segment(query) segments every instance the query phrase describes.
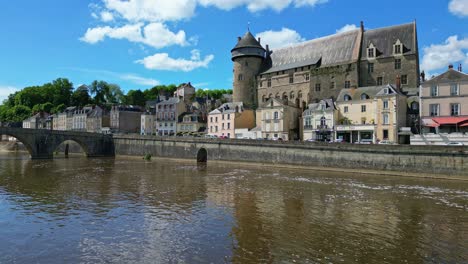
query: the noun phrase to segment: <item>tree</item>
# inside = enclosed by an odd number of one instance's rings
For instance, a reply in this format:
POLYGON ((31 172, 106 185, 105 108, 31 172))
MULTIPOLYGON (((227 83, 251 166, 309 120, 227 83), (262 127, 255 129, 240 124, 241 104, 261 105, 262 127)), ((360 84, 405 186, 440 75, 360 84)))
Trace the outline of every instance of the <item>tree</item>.
POLYGON ((122 103, 124 98, 124 94, 120 87, 121 86, 119 86, 115 84, 108 84, 108 89, 106 90, 107 94, 106 93, 105 97, 107 104, 120 104, 122 103))
POLYGON ((17 105, 7 110, 6 114, 5 121, 14 122, 20 122, 27 118, 31 116, 32 112, 30 108, 26 106, 22 105, 17 105))
POLYGON ((109 87, 106 81, 96 81, 96 80, 92 82, 92 83, 89 90, 92 95, 94 95, 94 103, 98 105, 101 105, 106 103, 105 99, 105 95, 109 93, 108 92, 109 87))
POLYGON ((82 107, 87 105, 91 103, 92 101, 92 99, 90 95, 89 94, 88 88, 86 85, 82 85, 75 90, 71 96, 71 104, 75 106, 82 107))
POLYGON ((140 90, 129 90, 125 98, 125 103, 129 105, 142 106, 143 106, 146 104, 146 100, 144 95, 142 91, 140 90))

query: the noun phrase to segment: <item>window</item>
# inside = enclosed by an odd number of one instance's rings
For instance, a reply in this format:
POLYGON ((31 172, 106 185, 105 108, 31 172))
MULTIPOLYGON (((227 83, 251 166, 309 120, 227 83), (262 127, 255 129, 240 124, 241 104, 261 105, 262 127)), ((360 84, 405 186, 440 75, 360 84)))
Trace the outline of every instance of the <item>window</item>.
POLYGON ((374 71, 374 63, 368 63, 368 73, 373 73, 374 71))
POLYGON ((394 54, 401 54, 402 52, 401 46, 400 44, 396 44, 395 46, 394 44, 394 54))
POLYGON ((383 138, 384 140, 388 140, 389 135, 389 131, 387 130, 383 130, 383 138))
POLYGON ((210 121, 212 124, 213 121, 213 117, 210 117, 210 121))
POLYGON ((330 85, 330 89, 335 89, 335 82, 331 82, 330 85))
POLYGON ((223 122, 222 124, 222 130, 226 129, 225 128, 225 124, 223 122))
POLYGON ((361 100, 368 100, 369 98, 370 97, 366 94, 364 92, 361 96, 361 100))
POLYGON ((218 117, 215 117, 215 122, 218 122, 218 117))
POLYGON ((294 83, 294 76, 295 75, 291 74, 289 76, 289 83, 294 83))
POLYGON ((458 104, 451 104, 451 116, 456 116, 460 115, 460 104, 456 103, 458 104))
POLYGON ((238 81, 242 81, 243 80, 243 76, 244 75, 240 74, 238 76, 238 81))
POLYGON ((274 112, 274 118, 276 121, 279 117, 279 113, 278 112, 274 112))
POLYGON ((395 59, 395 69, 401 69, 401 59, 395 59))
POLYGON ((368 47, 367 57, 370 58, 375 58, 375 48, 371 47, 369 49, 368 47))
POLYGON ((215 132, 218 132, 218 126, 215 126, 215 132))
POLYGON ((437 85, 433 85, 432 87, 431 85, 431 90, 430 95, 433 96, 438 96, 438 87, 437 85))
POLYGON ((429 105, 430 111, 430 116, 439 116, 439 104, 431 104, 429 105))
POLYGON ((305 74, 305 80, 308 81, 310 80, 310 74, 306 73, 308 74, 305 74))
POLYGON ((349 111, 349 110, 348 106, 345 106, 344 109, 344 113, 348 113, 349 111))
POLYGON ((228 132, 227 137, 230 138, 230 133, 229 134, 228 132))
POLYGON ((351 101, 352 99, 350 95, 345 95, 344 97, 344 101, 351 101))
POLYGON ((263 85, 263 81, 260 81, 259 84, 260 89, 263 85))
POLYGON ((366 105, 362 105, 361 108, 361 112, 366 112, 366 105))
POLYGON ((270 78, 268 79, 267 80, 267 87, 271 87, 271 78, 270 78))
POLYGON ((345 81, 345 88, 350 88, 351 86, 350 81, 345 81))
POLYGON ((419 103, 417 102, 412 102, 411 105, 411 109, 417 111, 415 110, 419 110, 419 103))
POLYGON ((388 109, 389 102, 388 101, 388 100, 384 100, 383 103, 383 109, 388 109))
POLYGON ((388 125, 389 123, 389 115, 387 114, 383 114, 383 123, 384 125, 388 125))
POLYGON ((455 84, 451 84, 450 87, 450 95, 455 96, 455 95, 459 95, 459 89, 458 84, 454 83, 455 84))
POLYGON ((407 75, 401 75, 401 84, 403 85, 407 85, 408 84, 408 80, 407 75))
POLYGON ((382 85, 383 83, 383 77, 377 77, 377 85, 382 85))
POLYGON ((227 117, 228 120, 230 120, 230 116, 232 115, 228 114, 227 117))
POLYGON ((227 123, 227 129, 230 129, 230 123, 227 123))
POLYGON ((321 117, 320 122, 320 126, 322 127, 326 127, 326 118, 325 117, 321 117))
POLYGON ((222 120, 225 120, 225 117, 223 113, 222 116, 222 120))
POLYGON ((315 90, 316 92, 320 92, 321 90, 321 83, 320 85, 319 83, 315 85, 315 90))

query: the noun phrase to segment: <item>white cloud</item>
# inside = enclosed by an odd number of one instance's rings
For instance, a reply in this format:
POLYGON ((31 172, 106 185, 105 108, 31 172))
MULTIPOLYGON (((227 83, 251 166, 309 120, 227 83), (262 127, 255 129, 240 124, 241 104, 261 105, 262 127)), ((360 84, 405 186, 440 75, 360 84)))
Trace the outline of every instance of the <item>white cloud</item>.
POLYGON ((464 16, 468 16, 468 0, 451 0, 449 4, 449 11, 455 15, 463 17, 464 16))
POLYGON ((428 72, 444 68, 446 68, 449 64, 453 64, 461 62, 468 65, 468 38, 460 39, 459 40, 457 35, 451 36, 442 44, 433 44, 428 47, 423 47, 424 54, 421 65, 421 69, 428 72))
POLYGON ((188 45, 185 32, 181 30, 176 33, 172 32, 162 23, 151 23, 145 26, 141 23, 131 24, 113 28, 108 26, 103 27, 89 28, 85 34, 80 40, 88 43, 93 44, 103 41, 106 37, 116 39, 125 39, 131 42, 142 43, 155 48, 161 48, 176 45, 183 46, 188 45))
POLYGON ((9 95, 14 93, 20 90, 21 89, 11 86, 1 86, 0 84, 0 103, 1 103, 6 99, 7 99, 9 95))
POLYGON ((175 59, 170 57, 167 53, 158 53, 147 57, 141 60, 136 61, 136 63, 143 64, 147 69, 158 70, 177 71, 181 71, 188 72, 198 68, 207 68, 210 62, 214 59, 214 55, 208 55, 202 60, 199 50, 192 50, 190 60, 179 58, 175 59))
POLYGON ((114 20, 114 17, 112 13, 107 11, 104 11, 100 13, 101 19, 104 22, 110 22, 114 20))
POLYGON ((142 21, 156 22, 169 21, 175 21, 185 19, 192 17, 195 13, 196 4, 197 4, 196 0, 118 0, 103 0, 105 7, 109 10, 117 12, 120 16, 129 21, 137 22, 142 21))
POLYGON ((354 24, 347 24, 341 28, 337 30, 336 29, 336 33, 343 33, 349 31, 351 31, 359 28, 354 24))
POLYGON ((306 6, 310 6, 312 7, 318 4, 325 3, 329 0, 199 0, 200 4, 204 6, 214 6, 220 9, 224 10, 228 10, 245 5, 250 12, 256 12, 267 9, 272 9, 279 12, 288 7, 292 5, 297 8, 306 6))
POLYGON ((160 82, 156 80, 150 78, 146 78, 133 74, 122 74, 124 75, 119 75, 119 78, 123 80, 126 80, 132 82, 136 84, 148 86, 155 86, 160 84, 160 82))
POLYGON ((301 37, 299 33, 293 30, 287 28, 283 28, 279 31, 273 31, 271 30, 259 33, 255 36, 261 38, 261 42, 269 45, 271 49, 279 48, 292 45, 295 44, 305 41, 305 39, 301 37))

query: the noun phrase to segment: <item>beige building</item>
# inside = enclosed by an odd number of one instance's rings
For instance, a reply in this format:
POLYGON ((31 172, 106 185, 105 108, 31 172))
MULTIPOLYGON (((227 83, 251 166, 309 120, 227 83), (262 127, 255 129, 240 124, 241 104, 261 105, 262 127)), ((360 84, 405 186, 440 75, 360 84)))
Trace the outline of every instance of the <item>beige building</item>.
POLYGON ((462 70, 460 65, 457 72, 451 65, 446 72, 434 78, 423 83, 421 87, 421 116, 423 128, 423 133, 441 133, 468 132, 468 75, 460 71, 462 70))
POLYGON ((195 95, 195 90, 196 92, 195 86, 194 88, 190 82, 185 84, 180 85, 174 93, 174 97, 178 98, 187 103, 187 104, 191 102, 194 99, 195 95))
POLYGON ((180 98, 176 97, 171 97, 166 100, 162 100, 156 104, 156 121, 157 131, 158 135, 163 136, 174 136, 177 132, 177 127, 178 117, 187 110, 187 106, 184 101, 180 98))
POLYGON ((376 143, 382 140, 388 140, 396 143, 400 141, 398 134, 400 127, 406 126, 406 113, 407 109, 406 98, 398 89, 391 85, 383 85, 385 86, 364 87, 353 89, 342 89, 337 100, 337 107, 339 111, 339 119, 336 128, 336 140, 341 140, 352 143, 358 142, 369 143, 376 143))
POLYGON ((32 129, 47 129, 47 119, 49 118, 49 114, 48 113, 40 112, 42 113, 38 113, 28 118, 22 122, 22 126, 23 128, 32 129))
POLYGON ((208 130, 208 134, 213 135, 220 137, 235 138, 235 129, 247 128, 250 129, 255 126, 255 115, 253 110, 244 109, 243 102, 234 102, 232 103, 226 103, 222 105, 216 109, 210 112, 208 116, 208 122, 207 126, 208 130))
POLYGON ((188 112, 183 114, 179 116, 179 121, 177 125, 177 129, 178 133, 183 133, 198 132, 202 133, 206 132, 207 123, 206 116, 207 115, 204 116, 200 111, 196 111, 194 112, 188 112))
POLYGON ((141 115, 141 129, 140 134, 143 135, 155 135, 157 130, 156 121, 156 115, 150 112, 146 112, 141 115))
POLYGON ((314 104, 309 104, 308 109, 304 111, 303 116, 303 140, 326 141, 332 141, 336 138, 335 131, 335 125, 337 122, 338 116, 338 112, 335 103, 332 99, 326 99, 314 104))
POLYGON ((86 120, 86 130, 87 132, 98 133, 103 133, 103 130, 110 127, 110 117, 109 112, 98 106, 94 106, 90 112, 89 110, 86 120))
POLYGON ((273 98, 269 98, 257 111, 257 125, 261 126, 262 138, 269 139, 294 140, 299 138, 299 129, 298 118, 301 112, 300 108, 295 107, 294 103, 287 100, 273 98))

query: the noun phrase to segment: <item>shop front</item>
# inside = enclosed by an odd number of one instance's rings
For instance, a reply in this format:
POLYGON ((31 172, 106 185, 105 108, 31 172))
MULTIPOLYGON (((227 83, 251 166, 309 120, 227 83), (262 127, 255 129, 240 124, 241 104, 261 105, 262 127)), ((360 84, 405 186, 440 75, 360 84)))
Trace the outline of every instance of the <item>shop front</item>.
POLYGON ((374 125, 340 125, 342 126, 337 126, 336 130, 337 132, 335 141, 341 141, 351 143, 371 143, 376 144, 376 134, 375 136, 376 126, 374 125))

